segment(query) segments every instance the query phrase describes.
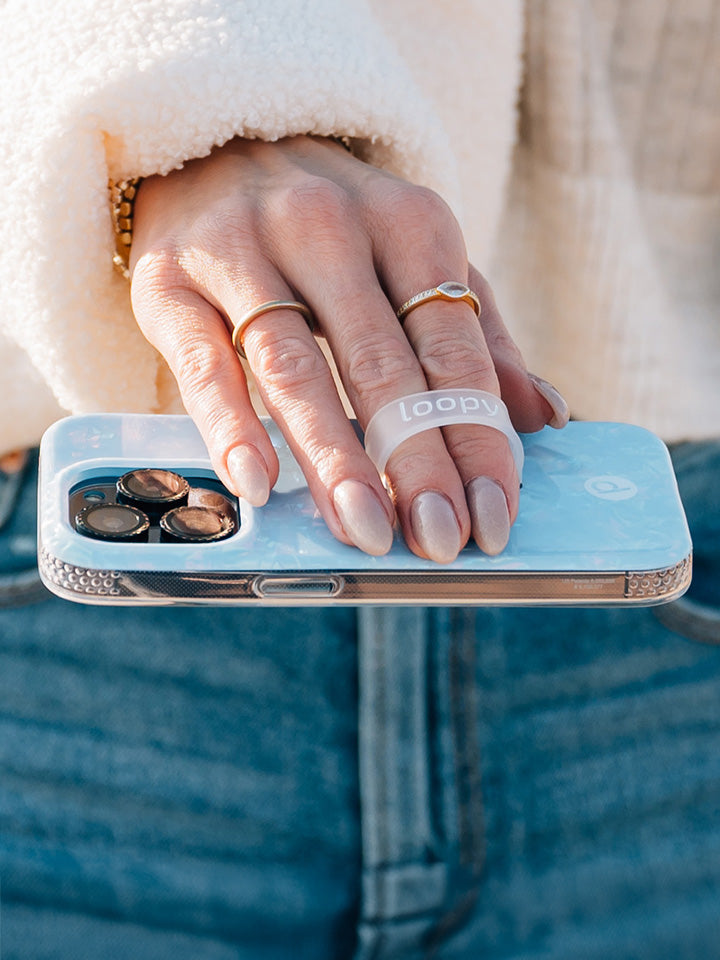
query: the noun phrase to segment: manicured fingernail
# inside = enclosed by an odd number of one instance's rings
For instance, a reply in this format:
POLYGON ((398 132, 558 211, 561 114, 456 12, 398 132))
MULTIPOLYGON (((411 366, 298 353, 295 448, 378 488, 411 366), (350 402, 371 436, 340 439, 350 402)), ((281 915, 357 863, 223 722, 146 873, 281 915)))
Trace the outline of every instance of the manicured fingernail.
POLYGON ((507 501, 502 487, 489 477, 481 476, 474 479, 467 484, 466 491, 467 501, 471 519, 473 537, 479 548, 485 553, 491 555, 500 554, 507 544, 510 531, 510 521, 507 501))
POLYGON ((441 494, 433 491, 424 491, 414 498, 410 512, 410 518, 413 533, 419 545, 429 558, 439 563, 448 563, 455 559, 462 545, 460 528, 453 508, 449 500, 441 494))
POLYGON ((558 390, 551 384, 547 381, 533 374, 528 374, 529 378, 540 395, 546 400, 553 410, 553 415, 549 423, 552 428, 560 429, 568 423, 569 417, 569 411, 568 404, 558 390))
POLYGON ((265 504, 269 498, 270 487, 267 468, 259 452, 252 445, 244 444, 232 449, 227 458, 227 468, 239 495, 246 500, 253 506, 259 507, 265 504))
POLYGON ((333 491, 333 502, 340 522, 346 535, 359 548, 370 555, 383 555, 389 550, 393 539, 393 530, 385 510, 372 489, 360 481, 348 479, 341 482, 333 491))

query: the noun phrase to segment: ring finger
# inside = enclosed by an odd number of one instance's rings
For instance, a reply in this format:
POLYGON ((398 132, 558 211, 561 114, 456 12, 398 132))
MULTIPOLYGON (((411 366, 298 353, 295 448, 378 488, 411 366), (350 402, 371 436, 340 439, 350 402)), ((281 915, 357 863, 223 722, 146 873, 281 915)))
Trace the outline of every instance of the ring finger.
MULTIPOLYGON (((417 356, 429 388, 433 390, 467 387, 487 391, 500 398, 501 390, 493 361, 474 307, 463 300, 431 299, 427 297, 407 313, 402 320, 403 331, 417 356)), ((518 506, 519 480, 507 438, 492 428, 469 424, 446 426, 442 430, 446 445, 464 485, 475 541, 484 552, 496 555, 505 547, 518 506)), ((403 245, 403 236, 414 226, 407 216, 394 218, 384 231, 375 231, 376 260, 380 277, 392 303, 399 306, 423 291, 431 290, 446 281, 467 284, 468 266, 463 240, 457 223, 444 205, 422 191, 419 198, 430 205, 432 215, 425 218, 431 228, 415 229, 413 246, 403 245), (399 258, 397 250, 409 251, 399 258)))
MULTIPOLYGON (((515 463, 506 437, 494 428, 470 424, 459 424, 442 427, 445 442, 464 484, 472 525, 473 538, 483 551, 490 554, 498 554, 506 545, 511 524, 517 514, 519 483, 515 463)), ((432 300, 419 304, 404 320, 404 330, 422 365, 429 388, 435 390, 469 387, 486 391, 500 398, 500 385, 475 312, 467 303, 432 300)), ((418 290, 418 281, 395 279, 400 297, 403 290, 418 290)))

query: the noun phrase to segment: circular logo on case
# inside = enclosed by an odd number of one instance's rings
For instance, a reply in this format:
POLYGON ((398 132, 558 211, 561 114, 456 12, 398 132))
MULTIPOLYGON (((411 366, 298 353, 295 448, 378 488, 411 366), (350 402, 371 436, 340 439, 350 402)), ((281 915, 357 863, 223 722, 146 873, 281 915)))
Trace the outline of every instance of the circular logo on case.
POLYGON ((637 486, 628 478, 620 476, 605 475, 589 478, 584 485, 588 493, 597 498, 608 500, 624 500, 634 497, 638 492, 637 486))

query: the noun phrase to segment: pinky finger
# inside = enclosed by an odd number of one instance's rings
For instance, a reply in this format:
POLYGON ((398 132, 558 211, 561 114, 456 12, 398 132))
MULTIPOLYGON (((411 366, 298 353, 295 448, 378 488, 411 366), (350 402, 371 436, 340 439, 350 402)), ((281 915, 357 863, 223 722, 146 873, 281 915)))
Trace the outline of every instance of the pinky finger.
POLYGON ((469 285, 477 293, 481 303, 480 321, 494 364, 500 385, 502 398, 508 408, 515 428, 521 432, 535 432, 547 424, 557 428, 564 427, 569 418, 569 410, 566 402, 559 392, 546 381, 528 372, 519 349, 510 336, 496 304, 490 284, 471 264, 469 270, 469 285))

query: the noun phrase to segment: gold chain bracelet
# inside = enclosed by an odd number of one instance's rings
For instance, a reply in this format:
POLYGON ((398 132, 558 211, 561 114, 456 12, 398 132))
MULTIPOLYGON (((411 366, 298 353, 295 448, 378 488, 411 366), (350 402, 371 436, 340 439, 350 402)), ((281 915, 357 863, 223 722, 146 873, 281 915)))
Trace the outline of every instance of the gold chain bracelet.
POLYGON ((113 263, 123 277, 130 280, 129 263, 130 251, 132 243, 133 232, 134 205, 141 178, 132 178, 120 181, 109 181, 109 185, 112 219, 115 235, 116 252, 113 256, 113 263))
POLYGON ((336 135, 331 135, 329 139, 341 146, 349 153, 352 155, 354 155, 353 145, 350 137, 345 135, 338 136, 336 135))

